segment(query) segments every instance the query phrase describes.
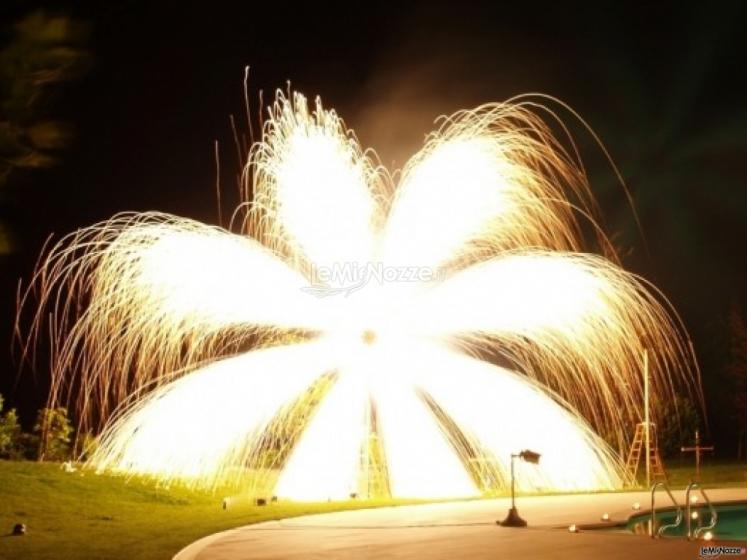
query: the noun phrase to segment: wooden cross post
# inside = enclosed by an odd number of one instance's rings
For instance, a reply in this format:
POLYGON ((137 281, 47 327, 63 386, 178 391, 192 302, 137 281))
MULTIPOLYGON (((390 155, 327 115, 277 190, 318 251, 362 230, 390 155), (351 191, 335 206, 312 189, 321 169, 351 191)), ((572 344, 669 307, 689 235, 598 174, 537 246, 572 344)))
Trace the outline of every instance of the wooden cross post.
POLYGON ((685 446, 681 447, 681 452, 694 452, 695 456, 696 472, 696 480, 700 480, 700 467, 701 453, 706 452, 710 452, 714 450, 714 446, 700 446, 700 439, 699 432, 697 429, 695 432, 695 446, 685 446))

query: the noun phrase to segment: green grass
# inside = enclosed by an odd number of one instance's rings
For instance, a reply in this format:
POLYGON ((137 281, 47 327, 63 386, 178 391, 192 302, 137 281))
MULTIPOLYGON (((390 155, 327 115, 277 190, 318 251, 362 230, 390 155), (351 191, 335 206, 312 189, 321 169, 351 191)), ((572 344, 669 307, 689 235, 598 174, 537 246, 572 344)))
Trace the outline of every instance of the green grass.
MULTIPOLYGON (((234 496, 227 511, 222 509, 223 494, 202 493, 182 488, 161 489, 148 482, 94 474, 83 471, 67 474, 58 464, 0 461, 0 560, 166 560, 192 541, 215 532, 256 522, 313 513, 411 503, 416 501, 391 500, 304 504, 281 502, 263 507, 255 507, 248 496, 234 496), (15 523, 26 523, 29 533, 22 537, 9 536, 15 523)), ((747 486, 747 464, 709 462, 703 466, 701 478, 704 486, 747 486)), ((685 487, 693 473, 692 462, 678 464, 671 461, 665 464, 672 487, 685 487)))
MULTIPOLYGON (((700 483, 707 488, 716 486, 747 487, 747 463, 716 461, 707 458, 701 467, 700 483)), ((695 476, 694 462, 691 458, 685 461, 679 460, 665 461, 664 465, 667 473, 669 483, 671 487, 684 488, 695 476)))
POLYGON ((192 541, 215 532, 256 522, 313 513, 411 503, 415 501, 355 501, 305 504, 280 502, 262 507, 255 506, 248 496, 233 498, 227 511, 222 509, 222 495, 195 492, 184 489, 159 489, 151 483, 83 472, 66 473, 57 464, 0 461, 0 560, 15 560, 166 560, 192 541), (26 523, 29 532, 23 537, 9 536, 15 523, 26 523))

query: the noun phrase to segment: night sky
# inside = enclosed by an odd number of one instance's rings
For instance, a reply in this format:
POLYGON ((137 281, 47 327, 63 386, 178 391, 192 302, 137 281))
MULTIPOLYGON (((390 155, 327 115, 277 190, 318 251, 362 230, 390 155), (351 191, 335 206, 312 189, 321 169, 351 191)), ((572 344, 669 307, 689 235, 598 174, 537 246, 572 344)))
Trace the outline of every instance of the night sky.
MULTIPOLYGON (((76 138, 56 168, 14 175, 1 217, 15 235, 15 253, 1 257, 0 340, 10 349, 17 280, 28 277, 44 241, 124 211, 160 210, 216 224, 214 140, 220 141, 224 214, 229 213, 238 165, 229 124, 230 113, 243 123, 243 68, 251 65, 250 89, 255 111, 257 91, 264 90, 266 100, 287 83, 310 96, 321 95, 327 107, 335 107, 366 146, 373 146, 386 164, 402 165, 421 143, 437 115, 527 92, 543 92, 558 97, 578 111, 602 138, 633 193, 643 226, 644 243, 615 176, 583 127, 565 114, 589 171, 593 189, 602 206, 605 227, 625 254, 624 265, 660 286, 680 312, 701 358, 713 438, 728 456, 731 420, 722 405, 727 313, 733 302, 747 310, 745 240, 747 236, 747 97, 742 79, 747 58, 746 11, 738 3, 699 3, 687 10, 678 3, 660 7, 612 8, 600 3, 579 7, 560 2, 547 11, 535 3, 451 3, 425 2, 339 5, 322 3, 259 5, 253 3, 187 2, 108 2, 95 9, 57 3, 52 8, 90 23, 92 66, 83 78, 64 86, 54 103, 52 114, 73 124, 76 138)), ((34 377, 3 352, 0 358, 0 390, 28 423, 47 395, 44 367, 34 377)), ((0 7, 3 27, 34 8, 34 2, 0 7)))

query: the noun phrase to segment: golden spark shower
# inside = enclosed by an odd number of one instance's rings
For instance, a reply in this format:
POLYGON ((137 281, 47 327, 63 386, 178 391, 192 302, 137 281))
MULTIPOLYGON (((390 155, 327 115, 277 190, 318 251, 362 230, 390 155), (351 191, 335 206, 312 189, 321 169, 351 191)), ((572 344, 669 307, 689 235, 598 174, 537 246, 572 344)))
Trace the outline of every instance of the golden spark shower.
POLYGON ((648 350, 652 409, 680 390, 697 393, 695 363, 685 333, 666 299, 644 279, 624 270, 604 232, 583 165, 566 128, 540 98, 526 96, 443 117, 420 151, 398 172, 389 173, 334 112, 298 94, 278 94, 263 125, 260 140, 250 148, 242 178, 243 199, 227 229, 157 212, 123 214, 67 236, 48 248, 20 305, 35 312, 25 350, 32 357, 35 345, 50 344, 52 360, 51 404, 74 404, 81 427, 101 434, 90 463, 93 468, 207 488, 268 482, 274 495, 301 500, 347 499, 351 496, 464 497, 500 491, 507 486, 510 454, 528 447, 543 454, 540 465, 517 464, 517 488, 524 490, 588 490, 620 488, 628 479, 619 457, 642 413, 641 356, 648 350))

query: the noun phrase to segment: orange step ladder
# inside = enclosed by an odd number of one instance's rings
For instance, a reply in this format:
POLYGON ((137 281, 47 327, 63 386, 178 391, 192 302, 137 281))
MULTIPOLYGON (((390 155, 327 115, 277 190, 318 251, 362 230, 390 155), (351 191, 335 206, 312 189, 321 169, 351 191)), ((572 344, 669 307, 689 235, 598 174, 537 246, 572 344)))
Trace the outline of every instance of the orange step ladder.
MULTIPOLYGON (((635 481, 641 457, 645 451, 645 423, 642 422, 637 424, 634 436, 626 463, 626 468, 635 481)), ((655 424, 651 423, 649 428, 650 448, 650 467, 651 481, 667 481, 667 477, 658 449, 655 424)))

